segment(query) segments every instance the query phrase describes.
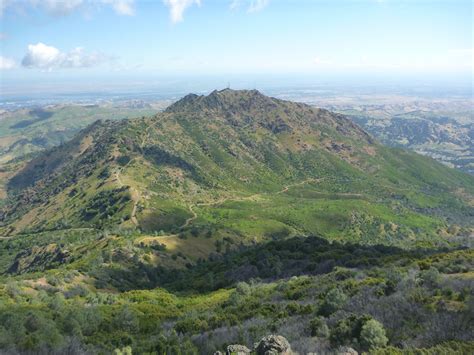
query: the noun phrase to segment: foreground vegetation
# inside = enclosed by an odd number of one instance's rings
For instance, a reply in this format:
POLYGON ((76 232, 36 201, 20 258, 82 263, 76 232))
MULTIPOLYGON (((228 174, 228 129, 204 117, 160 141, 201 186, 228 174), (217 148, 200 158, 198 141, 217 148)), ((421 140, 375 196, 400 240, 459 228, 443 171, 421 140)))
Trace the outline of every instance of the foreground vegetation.
MULTIPOLYGON (((441 351, 467 353, 473 349, 472 306, 474 253, 470 249, 450 250, 406 250, 382 246, 365 247, 351 244, 330 243, 318 237, 294 238, 228 252, 180 270, 154 267, 138 256, 140 248, 126 247, 107 251, 106 237, 98 235, 95 240, 95 246, 72 261, 53 266, 46 263, 37 266, 43 272, 3 275, 0 296, 0 346, 5 351, 48 353, 79 352, 109 353, 113 350, 130 346, 134 353, 209 353, 233 343, 250 345, 268 333, 282 334, 289 340, 294 350, 303 353, 311 351, 328 351, 342 345, 376 353, 396 353, 396 349, 432 348, 433 354, 441 351)), ((16 240, 2 241, 2 249, 14 252, 16 240)))

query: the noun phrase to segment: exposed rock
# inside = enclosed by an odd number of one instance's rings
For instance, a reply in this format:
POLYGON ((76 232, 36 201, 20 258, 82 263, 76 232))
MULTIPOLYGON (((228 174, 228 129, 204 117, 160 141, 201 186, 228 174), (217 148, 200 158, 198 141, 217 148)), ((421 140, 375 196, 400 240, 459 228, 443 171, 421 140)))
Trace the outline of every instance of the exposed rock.
POLYGON ((350 347, 345 347, 345 346, 337 349, 336 354, 339 355, 358 355, 358 352, 354 349, 350 347))
POLYGON ((254 348, 257 355, 289 355, 293 354, 291 347, 287 339, 282 336, 278 335, 270 335, 263 338, 259 342, 255 344, 254 348))
POLYGON ((226 351, 226 355, 247 355, 251 353, 251 350, 249 349, 245 346, 236 344, 237 345, 230 345, 228 346, 226 351))

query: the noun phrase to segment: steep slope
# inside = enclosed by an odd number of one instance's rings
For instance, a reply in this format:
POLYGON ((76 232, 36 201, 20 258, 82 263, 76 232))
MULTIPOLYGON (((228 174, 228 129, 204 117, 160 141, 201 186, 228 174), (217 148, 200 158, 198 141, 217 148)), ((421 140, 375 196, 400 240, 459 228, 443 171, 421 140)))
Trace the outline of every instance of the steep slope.
POLYGON ((424 155, 432 157, 451 167, 455 167, 469 173, 474 173, 474 122, 461 119, 451 118, 445 114, 427 111, 414 111, 401 114, 394 114, 384 119, 370 116, 356 111, 348 114, 351 119, 379 139, 385 144, 391 146, 408 148, 424 155))
POLYGON ((24 157, 37 152, 46 150, 70 139, 79 131, 99 119, 122 119, 153 114, 159 110, 149 106, 136 107, 124 103, 120 105, 115 104, 85 105, 51 105, 40 108, 26 109, 20 109, 12 111, 5 111, 0 113, 0 163, 6 163, 12 159, 24 157))
POLYGON ((89 228, 120 228, 140 231, 143 236, 136 239, 141 243, 161 242, 197 258, 237 245, 287 237, 296 234, 318 234, 330 239, 353 240, 371 243, 399 244, 411 240, 439 241, 441 236, 463 233, 471 226, 474 178, 415 154, 384 147, 344 116, 301 104, 269 98, 256 91, 236 91, 225 89, 206 96, 188 95, 156 116, 117 122, 99 122, 84 130, 71 141, 34 159, 9 184, 10 201, 2 215, 4 235, 54 229, 89 228), (202 239, 196 248, 186 248, 192 242, 183 240, 188 234, 202 239))

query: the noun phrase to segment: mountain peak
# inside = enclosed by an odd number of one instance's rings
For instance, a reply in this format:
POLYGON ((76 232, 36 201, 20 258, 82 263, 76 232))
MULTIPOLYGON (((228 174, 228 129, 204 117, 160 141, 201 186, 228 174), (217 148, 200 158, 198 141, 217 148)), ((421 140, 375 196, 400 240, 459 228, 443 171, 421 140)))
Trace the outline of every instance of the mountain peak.
POLYGON ((208 110, 221 110, 232 111, 247 110, 257 106, 261 107, 270 105, 274 106, 277 100, 264 95, 257 90, 235 90, 227 88, 222 90, 215 90, 207 95, 203 95, 189 94, 180 100, 171 105, 166 111, 167 112, 193 111, 208 110))

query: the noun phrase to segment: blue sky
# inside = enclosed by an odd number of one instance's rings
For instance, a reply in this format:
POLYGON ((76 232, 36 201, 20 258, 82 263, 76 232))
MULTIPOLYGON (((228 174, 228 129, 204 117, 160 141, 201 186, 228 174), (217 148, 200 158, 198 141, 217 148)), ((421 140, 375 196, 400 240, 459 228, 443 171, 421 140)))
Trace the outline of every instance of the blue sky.
POLYGON ((218 0, 60 0, 2 0, 0 37, 1 53, 0 63, 2 87, 19 82, 50 82, 84 79, 105 80, 135 78, 203 76, 274 75, 323 75, 328 76, 367 75, 446 77, 472 80, 473 56, 472 0, 218 0))

